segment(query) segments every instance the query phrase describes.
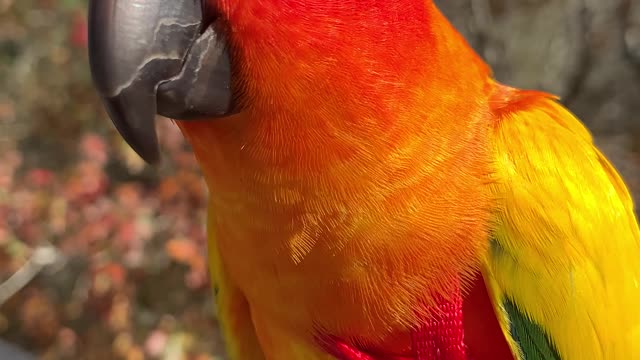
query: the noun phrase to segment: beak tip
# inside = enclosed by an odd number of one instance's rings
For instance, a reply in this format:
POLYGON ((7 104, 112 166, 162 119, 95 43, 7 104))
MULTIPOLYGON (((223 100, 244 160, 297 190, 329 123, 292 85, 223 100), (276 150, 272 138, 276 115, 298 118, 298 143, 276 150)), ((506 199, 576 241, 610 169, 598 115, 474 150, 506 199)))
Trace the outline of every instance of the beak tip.
MULTIPOLYGON (((137 147, 132 147, 137 154, 148 164, 152 166, 158 165, 160 161, 160 155, 159 150, 157 145, 154 147, 145 148, 137 147)), ((128 144, 131 146, 131 143, 128 144)))
POLYGON ((154 131, 148 133, 147 132, 143 138, 132 131, 123 131, 119 129, 119 131, 127 143, 143 160, 150 165, 157 165, 160 161, 161 156, 160 155, 156 132, 154 131))
POLYGON ((108 114, 118 131, 132 149, 146 162, 151 165, 159 164, 160 156, 158 141, 155 126, 155 106, 148 102, 141 101, 142 104, 135 106, 128 104, 127 97, 123 98, 118 96, 111 98, 104 98, 103 101, 108 114))
POLYGON ((148 153, 143 156, 141 156, 145 162, 152 166, 156 166, 160 164, 161 160, 160 152, 158 151, 158 147, 156 147, 156 149, 152 152, 148 153))

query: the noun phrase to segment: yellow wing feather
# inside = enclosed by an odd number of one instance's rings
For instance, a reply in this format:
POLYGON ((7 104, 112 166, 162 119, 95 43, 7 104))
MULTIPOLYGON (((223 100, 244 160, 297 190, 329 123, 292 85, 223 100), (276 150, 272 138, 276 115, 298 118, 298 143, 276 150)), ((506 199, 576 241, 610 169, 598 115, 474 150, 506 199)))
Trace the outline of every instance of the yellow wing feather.
POLYGON ((504 305, 506 300, 512 302, 524 316, 541 328, 564 360, 640 358, 640 233, 630 194, 614 168, 594 145, 588 131, 572 114, 550 98, 531 93, 526 101, 519 100, 517 106, 503 105, 496 123, 494 140, 496 176, 493 190, 501 205, 496 218, 496 228, 484 272, 505 332, 517 354, 524 358, 513 336, 504 305))
POLYGON ((219 255, 214 228, 212 224, 214 210, 210 206, 208 228, 208 260, 212 285, 216 302, 216 310, 229 358, 233 360, 239 359, 256 360, 265 359, 259 344, 255 331, 249 305, 243 294, 232 283, 225 274, 224 267, 219 255))

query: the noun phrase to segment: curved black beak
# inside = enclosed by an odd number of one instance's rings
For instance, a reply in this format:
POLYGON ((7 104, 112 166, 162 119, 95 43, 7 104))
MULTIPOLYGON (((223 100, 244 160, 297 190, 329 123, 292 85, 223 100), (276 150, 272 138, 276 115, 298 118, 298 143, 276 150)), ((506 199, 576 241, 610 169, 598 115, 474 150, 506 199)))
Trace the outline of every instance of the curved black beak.
POLYGON ((154 123, 155 115, 158 114, 179 120, 220 117, 230 114, 232 110, 231 72, 229 56, 224 38, 211 25, 210 16, 203 7, 202 0, 89 0, 89 60, 94 83, 103 100, 108 113, 118 130, 131 147, 147 162, 156 163, 159 159, 158 143, 154 123))

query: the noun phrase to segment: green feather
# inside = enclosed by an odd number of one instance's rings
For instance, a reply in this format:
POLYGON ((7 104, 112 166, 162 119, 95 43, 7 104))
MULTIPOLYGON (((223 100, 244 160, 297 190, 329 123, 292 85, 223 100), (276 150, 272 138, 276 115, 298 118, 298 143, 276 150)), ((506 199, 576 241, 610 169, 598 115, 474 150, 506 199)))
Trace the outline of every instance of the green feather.
POLYGON ((518 345, 523 355, 523 360, 562 360, 556 348, 547 335, 538 324, 532 321, 520 311, 516 305, 510 299, 506 299, 503 303, 504 308, 510 320, 510 334, 513 339, 518 345))

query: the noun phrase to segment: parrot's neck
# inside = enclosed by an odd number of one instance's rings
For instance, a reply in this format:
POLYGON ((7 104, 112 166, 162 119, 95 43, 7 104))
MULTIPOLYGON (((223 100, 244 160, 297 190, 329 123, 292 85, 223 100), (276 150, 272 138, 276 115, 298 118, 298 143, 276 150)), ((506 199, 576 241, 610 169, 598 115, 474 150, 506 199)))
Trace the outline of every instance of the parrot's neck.
POLYGON ((344 29, 340 18, 314 19, 313 14, 293 22, 281 22, 262 37, 253 37, 259 25, 235 28, 236 55, 243 65, 238 68, 244 108, 240 114, 215 121, 178 123, 198 157, 211 193, 211 232, 216 235, 221 255, 232 278, 250 299, 259 302, 266 312, 272 312, 301 328, 313 323, 309 316, 327 321, 316 325, 334 335, 361 334, 365 340, 378 339, 389 331, 414 324, 426 304, 431 304, 434 292, 451 293, 450 284, 441 280, 473 271, 486 245, 490 203, 487 185, 490 172, 489 135, 492 126, 487 100, 492 87, 487 68, 432 4, 411 3, 416 13, 380 14, 374 10, 351 14, 359 25, 344 29), (368 16, 379 16, 376 23, 366 22, 368 16), (365 314, 362 304, 369 304, 365 314))
MULTIPOLYGON (((487 99, 493 87, 488 67, 474 52, 431 1, 401 0, 366 0, 357 1, 317 0, 251 1, 219 1, 234 25, 229 31, 235 69, 234 79, 242 114, 218 121, 182 124, 187 136, 195 142, 207 144, 202 151, 209 154, 214 146, 229 146, 229 151, 243 157, 242 167, 282 174, 282 178, 270 178, 275 183, 291 176, 326 175, 338 167, 351 167, 348 174, 339 174, 344 180, 357 175, 353 166, 374 177, 373 167, 382 166, 387 173, 394 163, 412 152, 421 152, 421 156, 436 161, 467 145, 462 137, 477 133, 479 124, 486 126, 487 99)), ((211 163, 215 179, 221 175, 211 163)))

